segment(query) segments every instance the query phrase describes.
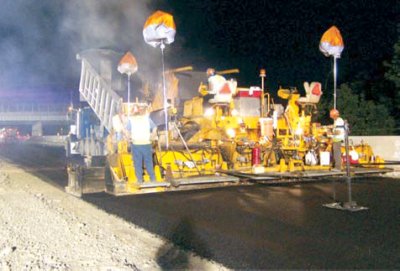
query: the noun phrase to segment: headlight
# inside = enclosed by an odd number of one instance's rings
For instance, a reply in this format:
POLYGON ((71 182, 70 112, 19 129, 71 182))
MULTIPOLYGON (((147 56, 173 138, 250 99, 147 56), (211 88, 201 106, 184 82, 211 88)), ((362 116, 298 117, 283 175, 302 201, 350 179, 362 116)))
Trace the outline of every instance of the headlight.
POLYGON ((207 117, 210 117, 214 115, 215 113, 213 108, 209 108, 205 110, 205 114, 203 114, 207 117))
POLYGON ((303 135, 303 129, 302 128, 298 128, 295 130, 295 134, 299 136, 303 135))
POLYGON ((226 135, 227 133, 228 137, 233 138, 235 137, 235 133, 236 134, 234 129, 233 128, 228 128, 226 131, 226 135))
POLYGON ((231 111, 232 116, 238 116, 239 113, 238 110, 234 109, 231 111))

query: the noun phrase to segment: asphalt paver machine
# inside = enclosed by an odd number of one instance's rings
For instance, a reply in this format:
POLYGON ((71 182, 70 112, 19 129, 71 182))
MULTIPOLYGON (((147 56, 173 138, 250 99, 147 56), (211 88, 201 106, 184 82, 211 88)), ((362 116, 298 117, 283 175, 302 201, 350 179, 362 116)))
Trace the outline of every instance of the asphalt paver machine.
MULTIPOLYGON (((114 80, 116 67, 111 60, 113 53, 98 49, 93 57, 89 54, 82 54, 78 57, 82 64, 79 90, 81 99, 87 105, 76 109, 71 109, 70 114, 73 122, 67 146, 68 175, 69 179, 66 191, 78 195, 85 193, 104 191, 115 195, 134 194, 204 188, 220 186, 247 184, 249 180, 276 182, 288 180, 342 175, 346 172, 332 172, 330 126, 323 126, 312 119, 322 93, 321 84, 317 82, 304 83, 305 97, 295 88, 279 88, 276 95, 284 101, 285 105, 274 103, 270 93, 264 90, 265 71, 260 71, 261 86, 247 87, 239 87, 234 79, 224 80, 218 91, 211 91, 210 84, 204 84, 206 77, 191 86, 190 95, 185 95, 176 75, 180 74, 193 79, 195 73, 184 68, 167 71, 168 98, 170 105, 167 110, 169 123, 165 126, 165 109, 157 101, 158 95, 153 99, 151 117, 159 128, 158 140, 153 145, 153 157, 156 182, 150 182, 149 177, 144 170, 144 183, 138 184, 127 140, 115 141, 111 119, 123 108, 142 105, 138 101, 127 103, 121 90, 121 81, 118 85, 114 80)), ((385 172, 383 166, 373 166, 371 162, 380 164, 384 161, 374 154, 370 146, 366 144, 351 147, 352 163, 357 164, 353 172, 363 174, 385 172)), ((237 68, 218 73, 218 75, 236 73, 237 68)))
MULTIPOLYGON (((113 89, 113 70, 111 58, 115 54, 111 51, 97 51, 79 55, 78 58, 81 62, 81 74, 79 90, 81 99, 86 105, 76 109, 70 108, 69 115, 72 122, 66 149, 67 157, 68 183, 65 191, 78 196, 83 194, 104 191, 116 195, 134 194, 204 188, 239 184, 239 178, 216 172, 214 168, 226 168, 219 148, 207 142, 198 142, 194 144, 187 144, 176 122, 171 121, 168 134, 160 129, 159 141, 154 142, 154 152, 153 157, 156 182, 150 182, 148 173, 144 170, 144 181, 141 185, 137 182, 128 140, 115 141, 112 124, 112 119, 121 108, 141 105, 137 102, 133 103, 123 102, 124 95, 113 89), (171 137, 171 142, 168 146, 162 140, 166 134, 171 137), (95 61, 91 55, 97 56, 95 61)), ((154 110, 151 117, 157 120, 164 110, 154 110)))

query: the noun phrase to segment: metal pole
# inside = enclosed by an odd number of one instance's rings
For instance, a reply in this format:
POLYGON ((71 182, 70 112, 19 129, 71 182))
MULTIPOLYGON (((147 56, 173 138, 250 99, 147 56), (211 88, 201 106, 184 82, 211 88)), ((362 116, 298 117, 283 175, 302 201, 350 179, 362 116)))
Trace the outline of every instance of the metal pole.
POLYGON ((336 109, 336 105, 337 91, 337 59, 334 55, 334 65, 333 69, 334 89, 334 95, 333 93, 334 99, 334 109, 336 109))
POLYGON ((162 71, 163 87, 164 105, 165 126, 166 147, 167 151, 169 147, 168 124, 168 118, 167 99, 166 91, 165 72, 164 53, 165 45, 163 40, 161 40, 160 49, 161 47, 162 57, 162 71))
POLYGON ((130 81, 131 73, 128 73, 128 99, 127 97, 128 101, 128 111, 127 116, 129 120, 130 114, 130 91, 131 93, 130 85, 130 81))
POLYGON ((328 204, 324 204, 323 206, 329 208, 337 209, 341 210, 354 212, 359 211, 368 210, 368 207, 358 206, 357 203, 352 201, 352 189, 351 185, 352 185, 350 172, 349 141, 348 136, 349 132, 348 125, 347 121, 345 121, 344 129, 345 135, 344 133, 345 138, 346 166, 346 174, 348 189, 348 202, 344 203, 345 204, 340 203, 336 203, 336 202, 328 204))
POLYGON ((265 112, 265 105, 264 88, 264 79, 266 75, 266 73, 264 69, 262 69, 260 70, 261 84, 261 91, 262 89, 261 98, 261 116, 263 119, 265 112))
POLYGON ((180 131, 178 127, 177 127, 175 122, 172 122, 172 124, 176 130, 186 150, 192 162, 194 162, 195 167, 197 171, 200 175, 202 175, 201 172, 198 167, 189 149, 187 144, 180 131))
POLYGON ((346 119, 344 127, 345 135, 345 144, 346 162, 346 173, 348 188, 348 201, 351 205, 352 201, 352 194, 351 183, 350 168, 349 149, 348 129, 348 124, 346 119))
POLYGON ((332 180, 332 193, 333 201, 336 202, 336 183, 334 177, 332 180))

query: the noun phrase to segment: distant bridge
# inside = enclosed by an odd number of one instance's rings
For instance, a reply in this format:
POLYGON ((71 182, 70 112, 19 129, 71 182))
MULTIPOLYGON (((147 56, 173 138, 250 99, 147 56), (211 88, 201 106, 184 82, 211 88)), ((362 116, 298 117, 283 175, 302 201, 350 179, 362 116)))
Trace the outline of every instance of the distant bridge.
POLYGON ((41 136, 42 134, 42 126, 48 124, 54 124, 65 125, 68 121, 67 116, 68 104, 64 103, 30 103, 22 102, 18 103, 2 100, 0 103, 0 126, 15 125, 32 125, 32 135, 41 136))

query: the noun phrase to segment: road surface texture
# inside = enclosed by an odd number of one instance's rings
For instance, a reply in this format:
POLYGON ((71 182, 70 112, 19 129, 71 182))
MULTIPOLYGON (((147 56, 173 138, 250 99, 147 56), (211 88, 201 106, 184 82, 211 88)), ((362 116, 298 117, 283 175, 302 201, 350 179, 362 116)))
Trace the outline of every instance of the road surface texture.
MULTIPOLYGON (((162 270, 166 268, 179 269, 212 270, 226 270, 225 267, 195 255, 191 252, 183 251, 166 240, 118 217, 107 213, 95 206, 65 193, 56 185, 52 185, 33 175, 32 162, 29 167, 25 166, 18 167, 13 163, 0 155, 0 270, 114 270, 162 270)), ((30 158, 42 163, 46 162, 41 153, 34 153, 30 158)), ((48 165, 54 165, 50 159, 49 164, 41 169, 47 172, 52 172, 48 165)), ((0 145, 0 149, 5 150, 4 145, 0 145)), ((48 154, 51 158, 51 149, 48 154)))
MULTIPOLYGON (((330 181, 314 183, 274 186, 262 185, 132 196, 115 197, 104 193, 86 195, 81 199, 74 199, 74 203, 79 206, 85 202, 105 211, 111 219, 122 218, 130 229, 148 231, 171 242, 180 248, 233 269, 400 269, 400 180, 393 178, 371 177, 353 179, 353 199, 360 205, 368 207, 367 211, 353 213, 324 208, 323 204, 332 202, 332 185, 330 181)), ((28 172, 53 185, 56 190, 61 190, 66 184, 66 175, 63 169, 63 149, 24 145, 1 147, 0 155, 7 159, 23 166, 28 172)), ((152 254, 156 257, 147 264, 160 266, 167 269, 182 268, 189 268, 187 257, 178 257, 175 252, 169 252, 170 244, 160 248, 161 254, 152 254)), ((347 200, 347 185, 343 180, 336 183, 336 198, 343 202, 347 200)), ((139 269, 152 267, 136 265, 137 250, 132 249, 133 253, 121 253, 130 258, 117 260, 118 263, 128 262, 139 269)), ((132 243, 132 236, 126 233, 126 239, 106 239, 117 249, 121 244, 132 243)), ((72 234, 85 233, 85 227, 77 225, 72 234)), ((103 255, 101 250, 87 251, 94 258, 103 255)), ((106 220, 100 220, 106 231, 112 224, 106 220)), ((90 239, 94 247, 99 238, 90 239)), ((92 217, 87 217, 84 223, 90 223, 92 217)), ((222 268, 211 261, 210 266, 222 268)), ((101 231, 101 226, 92 231, 101 231)), ((30 193, 30 188, 26 188, 26 193, 30 193)), ((78 254, 74 259, 80 259, 78 254)))

